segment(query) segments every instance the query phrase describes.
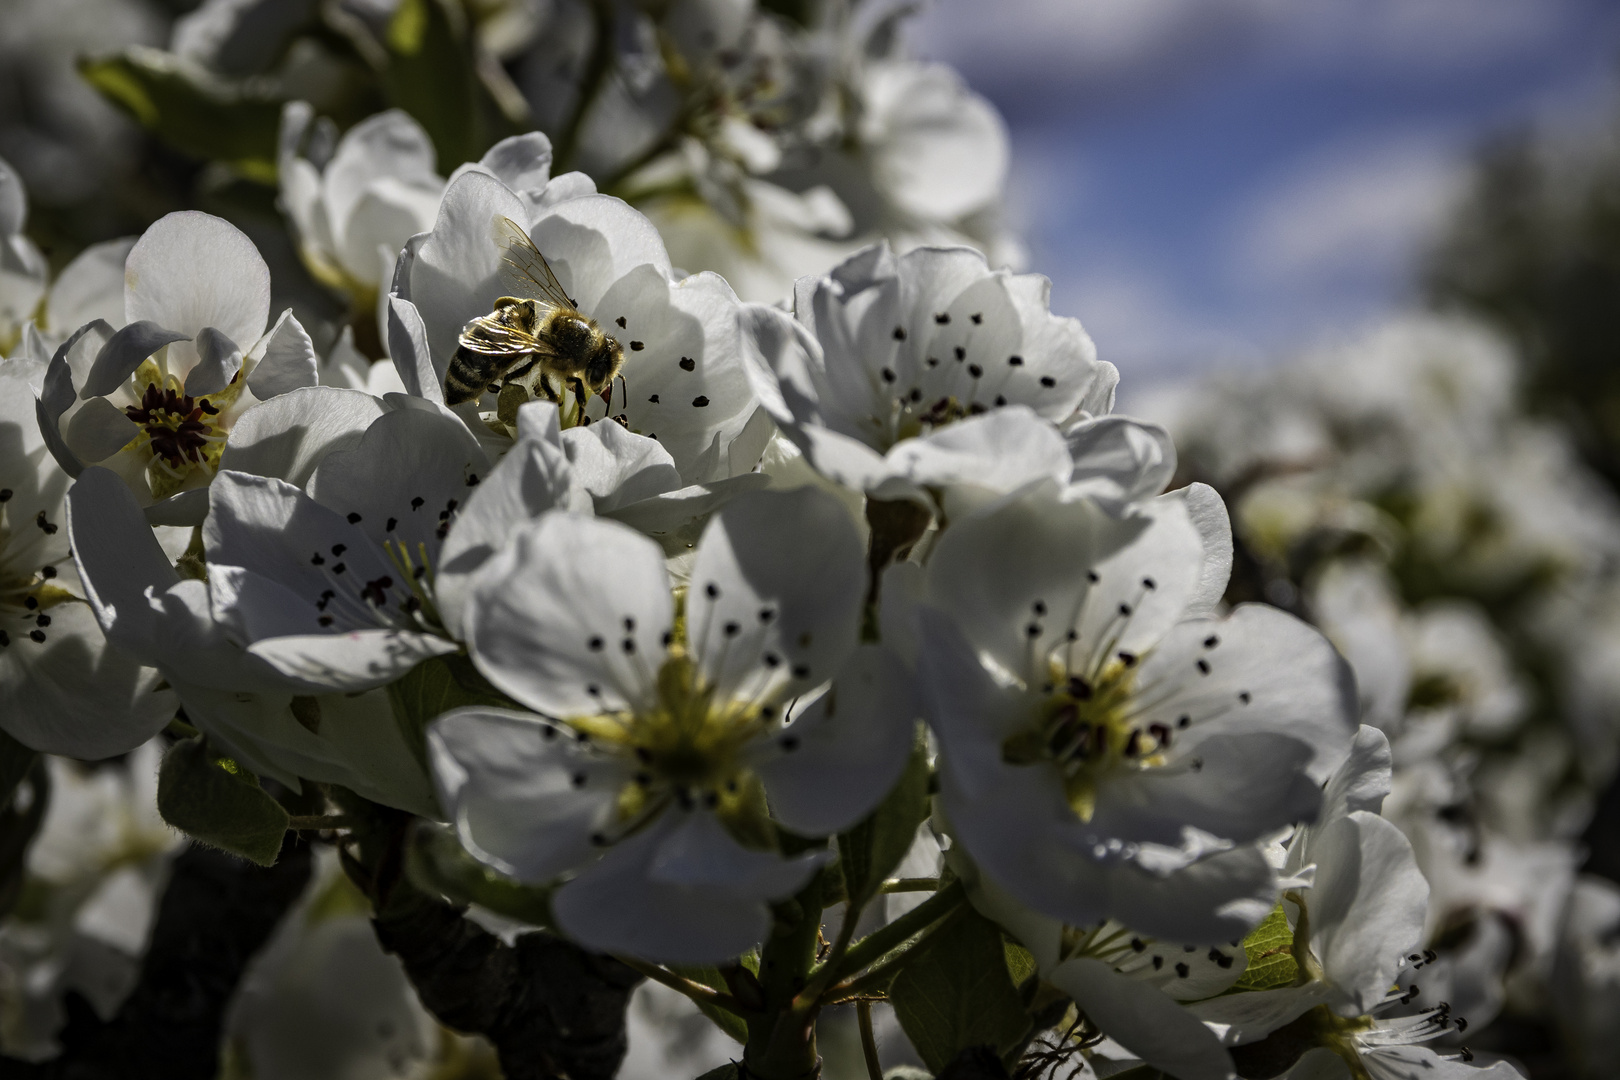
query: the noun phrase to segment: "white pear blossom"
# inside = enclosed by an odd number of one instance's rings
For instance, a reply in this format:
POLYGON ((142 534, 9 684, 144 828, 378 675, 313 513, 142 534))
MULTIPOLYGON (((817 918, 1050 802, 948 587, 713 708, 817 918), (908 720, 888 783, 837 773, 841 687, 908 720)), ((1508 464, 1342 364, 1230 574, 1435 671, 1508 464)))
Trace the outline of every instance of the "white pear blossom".
POLYGON ((225 1024, 235 1057, 246 1064, 255 1080, 358 1080, 363 1077, 419 1077, 454 1054, 456 1037, 444 1032, 418 1000, 398 958, 384 952, 370 924, 366 900, 343 875, 333 850, 318 851, 313 879, 301 899, 249 967, 231 1005, 225 1024))
MULTIPOLYGON (((112 642, 159 671, 182 703, 188 720, 244 767, 298 789, 301 779, 340 784, 378 802, 431 815, 437 811, 426 775, 401 733, 385 691, 331 694, 325 685, 292 680, 230 639, 224 626, 214 618, 208 585, 194 566, 183 577, 160 546, 129 489, 109 470, 88 468, 69 493, 66 527, 91 608, 112 642)), ((250 412, 232 436, 244 445, 227 447, 226 464, 305 482, 330 446, 357 443, 371 421, 382 413, 381 403, 350 390, 300 390, 258 408, 266 413, 302 416, 302 431, 272 423, 263 442, 252 442, 260 413, 250 412)))
POLYGON ((757 462, 770 426, 754 420, 756 405, 741 363, 736 298, 724 280, 710 273, 676 279, 660 237, 647 219, 617 199, 591 194, 559 199, 531 215, 511 188, 488 174, 469 171, 450 184, 433 231, 405 249, 397 269, 389 319, 390 350, 409 389, 433 401, 443 400, 443 377, 467 321, 491 313, 495 299, 512 291, 505 243, 497 232, 502 219, 530 223, 529 236, 580 310, 621 343, 625 357, 621 375, 603 396, 581 403, 566 397, 565 418, 572 425, 618 416, 631 431, 661 441, 687 483, 698 483, 749 471, 757 462))
POLYGON ((1080 927, 1111 916, 1146 934, 1183 944, 1227 942, 1248 932, 1274 904, 1274 874, 1254 842, 1278 827, 1314 816, 1322 800, 1318 784, 1344 758, 1354 720, 1354 690, 1344 663, 1320 635, 1291 616, 1254 604, 1214 617, 1231 562, 1225 510, 1211 490, 1196 486, 1153 499, 1137 517, 1112 518, 1085 500, 1060 502, 1051 485, 1017 493, 953 523, 930 553, 919 615, 919 674, 939 741, 941 800, 954 834, 989 878, 1031 909, 1080 927))
POLYGON ((47 451, 33 413, 31 384, 38 372, 22 360, 0 363, 0 729, 30 748, 93 760, 128 751, 144 742, 175 715, 175 695, 159 688, 160 675, 105 639, 81 586, 64 523, 64 499, 71 481, 47 451))
POLYGON ((1411 983, 1412 969, 1435 958, 1420 949, 1430 890, 1401 831, 1378 814, 1391 785, 1390 752, 1386 736, 1365 725, 1357 734, 1351 754, 1326 785, 1320 820, 1297 831, 1289 843, 1286 866, 1297 872, 1315 866, 1310 886, 1290 893, 1284 907, 1292 922, 1294 957, 1301 963, 1303 980, 1294 986, 1213 997, 1193 1005, 1193 1011, 1219 1031, 1230 1046, 1251 1043, 1290 1023, 1303 1026, 1322 1049, 1303 1056, 1286 1075, 1297 1078, 1365 1076, 1382 1080, 1420 1076, 1459 1080, 1476 1077, 1511 1078, 1520 1074, 1505 1062, 1476 1068, 1467 1049, 1444 1055, 1423 1044, 1468 1026, 1445 1001, 1426 1004, 1411 983))
POLYGON ((1231 1057, 1215 1034, 1177 1003, 1216 995, 1230 988, 1246 970, 1247 956, 1242 946, 1230 942, 1213 947, 1162 942, 1109 918, 1087 927, 1074 927, 1026 907, 990 878, 957 848, 950 852, 947 860, 963 881, 972 904, 1030 950, 1041 976, 1070 996, 1089 1023, 1110 1041, 1097 1052, 1110 1059, 1134 1058, 1178 1076, 1223 1080, 1233 1075, 1231 1057))
POLYGON ((851 524, 836 500, 809 490, 744 495, 716 513, 699 544, 683 603, 677 610, 658 546, 618 524, 556 513, 544 516, 482 570, 473 585, 466 622, 471 655, 490 682, 539 715, 472 707, 445 714, 429 730, 430 753, 441 799, 469 850, 504 873, 539 883, 573 873, 552 900, 560 928, 589 947, 673 962, 711 962, 735 955, 759 941, 768 927, 766 901, 794 893, 824 859, 814 852, 786 858, 760 846, 765 797, 775 820, 801 834, 824 835, 853 823, 874 807, 899 775, 911 743, 913 710, 902 669, 881 647, 856 645, 863 590, 862 556, 851 524))
POLYGON ((183 839, 162 821, 154 804, 161 745, 153 740, 136 748, 122 761, 88 767, 56 757, 47 758, 43 785, 25 778, 16 808, 25 811, 45 799, 43 821, 26 854, 26 868, 34 896, 26 912, 14 911, 0 928, 0 1014, 4 1015, 5 1051, 11 1056, 37 1060, 56 1053, 57 1034, 66 1019, 61 999, 68 990, 84 995, 99 1017, 111 1017, 134 986, 166 874, 168 857, 183 839))
POLYGON ((432 572, 456 511, 489 470, 488 457, 457 417, 412 407, 377 417, 354 448, 329 451, 312 472, 305 489, 278 478, 223 469, 210 488, 210 512, 203 531, 213 612, 232 639, 294 681, 341 690, 364 690, 391 682, 423 660, 458 650, 443 630, 431 593, 432 572))
POLYGON ((206 511, 205 489, 217 466, 226 436, 237 417, 255 402, 316 382, 316 358, 310 339, 289 309, 268 330, 269 270, 249 239, 224 220, 194 211, 172 213, 150 227, 129 252, 124 277, 125 326, 115 331, 101 320, 80 327, 53 355, 40 397, 40 425, 47 443, 63 469, 75 477, 88 465, 101 465, 122 475, 155 523, 197 525, 206 511))
POLYGON ((746 305, 745 318, 751 328, 748 371, 762 403, 815 470, 843 485, 883 499, 910 498, 930 503, 929 491, 964 484, 1003 493, 1045 477, 1081 485, 1097 496, 1136 498, 1157 494, 1174 470, 1174 452, 1163 429, 1107 416, 1118 377, 1112 365, 1097 360, 1094 346, 1078 322, 1050 314, 1046 278, 990 270, 982 255, 968 248, 922 248, 897 258, 881 243, 856 253, 825 276, 801 278, 795 288, 793 318, 761 305, 746 305))

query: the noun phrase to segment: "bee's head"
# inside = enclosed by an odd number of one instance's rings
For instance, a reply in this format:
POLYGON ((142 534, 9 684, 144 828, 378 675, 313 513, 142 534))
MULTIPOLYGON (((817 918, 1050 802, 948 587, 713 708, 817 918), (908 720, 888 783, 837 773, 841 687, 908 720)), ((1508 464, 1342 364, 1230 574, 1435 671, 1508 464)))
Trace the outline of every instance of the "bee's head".
POLYGON ((608 386, 618 374, 623 362, 623 349, 619 342, 611 336, 603 336, 600 342, 587 358, 585 364, 585 381, 593 393, 599 393, 608 386))

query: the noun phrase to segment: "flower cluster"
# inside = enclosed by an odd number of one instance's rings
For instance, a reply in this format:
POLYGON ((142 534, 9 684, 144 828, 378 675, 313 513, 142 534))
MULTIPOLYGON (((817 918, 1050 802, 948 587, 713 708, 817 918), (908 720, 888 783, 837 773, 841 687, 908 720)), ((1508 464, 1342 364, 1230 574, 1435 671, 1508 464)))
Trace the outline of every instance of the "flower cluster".
MULTIPOLYGON (((895 44, 902 9, 844 2, 521 0, 208 0, 174 23, 169 45, 86 60, 85 77, 177 149, 209 160, 210 195, 239 182, 282 219, 178 210, 83 252, 56 273, 30 238, 22 182, 0 161, 0 856, 0 1051, 60 1061, 203 996, 186 1018, 233 1076, 554 1075, 605 1076, 652 1057, 661 1013, 734 1039, 715 1076, 785 1080, 820 1075, 825 1033, 855 1011, 869 1077, 880 1069, 872 1012, 932 1075, 1111 1075, 1141 1067, 1179 1078, 1510 1078, 1516 1067, 1460 1045, 1466 1013, 1495 1011, 1513 918, 1583 1004, 1615 911, 1595 887, 1562 942, 1506 892, 1507 863, 1569 876, 1543 834, 1565 838, 1610 764, 1604 656, 1559 633, 1608 609, 1589 585, 1610 572, 1601 536, 1546 480, 1562 467, 1555 439, 1527 426, 1502 450, 1510 398, 1462 399, 1481 379, 1432 380, 1458 425, 1441 431, 1422 402, 1404 420, 1445 479, 1394 490, 1396 478, 1322 479, 1317 501, 1236 497, 1239 540, 1218 489, 1261 466, 1197 456, 1204 482, 1176 485, 1178 453, 1166 428, 1112 412, 1119 374, 1020 259, 998 216, 1008 143, 997 113, 946 68, 908 59, 895 44), (1503 659, 1506 612, 1557 657, 1589 709, 1561 727, 1503 659), (1333 572, 1254 591, 1255 566, 1290 558, 1334 495, 1333 572), (1404 584, 1432 571, 1479 585, 1499 607, 1400 607, 1404 584), (1509 471, 1534 509, 1514 516, 1500 481, 1464 498, 1447 467, 1509 471), (1425 538, 1405 563, 1389 555, 1397 528, 1425 538), (1464 952, 1451 934, 1459 910, 1476 921, 1464 952), (1585 740, 1554 786, 1548 759, 1585 740)), ((1346 404, 1346 429, 1373 431, 1382 403, 1346 404)), ((1263 424, 1209 441, 1241 457, 1263 424)))
POLYGON ((1326 638, 1295 616, 1262 604, 1224 605, 1234 548, 1223 500, 1201 483, 1165 492, 1176 458, 1163 429, 1110 412, 1117 377, 1077 322, 1049 311, 1046 280, 994 269, 972 248, 870 246, 794 286, 790 309, 744 303, 718 274, 680 275, 650 220, 572 173, 551 179, 546 138, 511 139, 448 182, 429 228, 402 244, 382 304, 397 391, 321 386, 311 339, 292 313, 270 320, 268 274, 249 240, 224 220, 188 211, 159 220, 128 250, 121 318, 95 318, 65 336, 44 363, 22 349, 5 376, 16 385, 7 468, 5 728, 25 746, 96 759, 172 733, 156 802, 168 821, 205 840, 271 862, 289 817, 255 832, 271 782, 315 812, 323 832, 360 859, 364 805, 412 814, 430 886, 456 899, 521 898, 525 919, 691 993, 736 1027, 751 1073, 783 1076, 815 1058, 814 1019, 831 1002, 886 994, 925 1062, 938 1069, 971 1044, 931 1030, 914 996, 989 984, 997 1052, 1146 1062, 1180 1077, 1229 1077, 1249 1054, 1287 1044, 1357 1075, 1410 1065, 1468 1071, 1424 1043, 1459 1026, 1447 1006, 1415 1000, 1428 891, 1409 841, 1378 813, 1391 781, 1385 736, 1362 727, 1351 671, 1326 638), (471 357, 466 329, 496 310, 529 250, 539 252, 574 315, 621 344, 622 364, 598 394, 568 373, 566 340, 533 328, 528 349, 556 358, 526 380, 521 356, 471 357), (856 937, 879 894, 902 887, 933 896, 856 937), (978 970, 971 934, 1016 947, 1028 968, 978 970), (945 858, 921 883, 886 879, 915 842, 945 858), (815 946, 816 910, 843 906, 832 941, 815 946), (447 382, 484 380, 474 399, 448 405, 447 382))

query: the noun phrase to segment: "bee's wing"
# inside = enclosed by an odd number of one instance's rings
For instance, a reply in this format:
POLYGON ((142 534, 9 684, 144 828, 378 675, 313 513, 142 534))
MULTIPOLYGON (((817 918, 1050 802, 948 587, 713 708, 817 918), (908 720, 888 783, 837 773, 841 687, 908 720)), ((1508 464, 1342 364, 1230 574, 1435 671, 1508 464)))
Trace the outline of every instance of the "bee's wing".
POLYGON ((494 318, 486 316, 472 320, 464 328, 459 336, 458 345, 473 352, 495 355, 502 355, 522 353, 547 353, 551 352, 538 339, 515 328, 503 324, 494 318))
POLYGON ((496 243, 505 247, 503 275, 514 296, 532 299, 560 308, 571 309, 577 307, 568 296, 543 256, 530 239, 526 231, 510 218, 499 216, 495 222, 496 243))

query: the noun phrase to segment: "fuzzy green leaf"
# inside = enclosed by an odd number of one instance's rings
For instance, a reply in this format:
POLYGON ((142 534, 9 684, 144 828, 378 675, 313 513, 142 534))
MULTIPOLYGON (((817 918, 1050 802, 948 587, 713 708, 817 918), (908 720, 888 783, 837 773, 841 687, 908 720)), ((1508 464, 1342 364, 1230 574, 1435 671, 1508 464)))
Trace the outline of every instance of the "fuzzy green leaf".
POLYGON ((80 61, 80 73, 93 87, 169 145, 196 158, 228 162, 253 179, 271 183, 275 181, 277 144, 282 106, 280 99, 237 88, 166 52, 135 45, 116 55, 80 61))
POLYGON ((888 993, 902 1028, 928 1067, 938 1073, 966 1047, 988 1046, 1000 1055, 1018 1046, 1031 1025, 1008 969, 1004 940, 999 927, 974 911, 966 908, 919 947, 921 951, 898 974, 888 993))
POLYGON ((1292 954, 1293 935, 1283 907, 1280 903, 1244 940, 1243 944, 1248 960, 1248 967, 1232 988, 1236 991, 1264 990, 1294 985, 1299 970, 1292 954))
POLYGON ((911 757, 896 786, 872 814, 838 837, 839 855, 845 893, 856 906, 862 906, 875 895, 885 879, 900 863, 913 843, 917 829, 926 816, 929 773, 926 741, 919 728, 911 757))
POLYGON ((427 769, 425 734, 427 726, 440 715, 458 707, 480 705, 511 709, 515 705, 486 681, 466 656, 458 654, 430 659, 418 665, 386 688, 396 719, 407 744, 423 769, 427 769))
POLYGON ((157 806, 165 822, 205 844, 236 854, 265 867, 275 864, 290 820, 286 810, 260 787, 256 776, 229 758, 217 753, 203 739, 189 739, 176 743, 165 756, 159 772, 157 806))

